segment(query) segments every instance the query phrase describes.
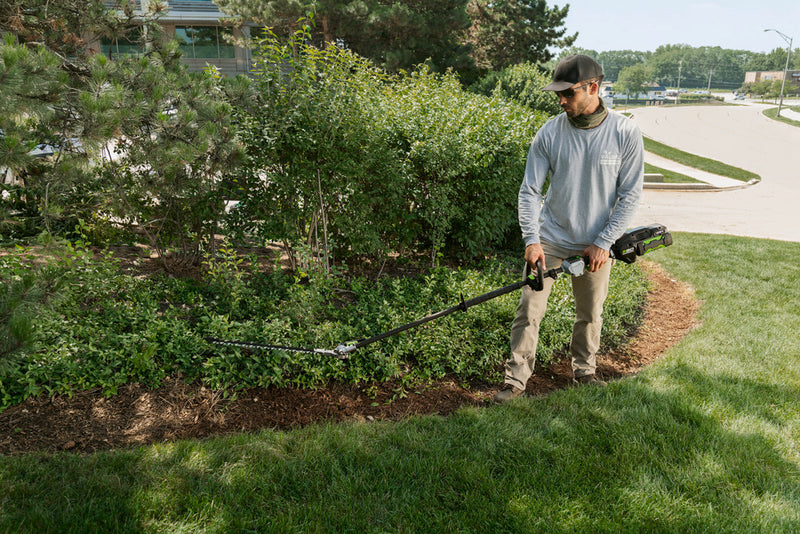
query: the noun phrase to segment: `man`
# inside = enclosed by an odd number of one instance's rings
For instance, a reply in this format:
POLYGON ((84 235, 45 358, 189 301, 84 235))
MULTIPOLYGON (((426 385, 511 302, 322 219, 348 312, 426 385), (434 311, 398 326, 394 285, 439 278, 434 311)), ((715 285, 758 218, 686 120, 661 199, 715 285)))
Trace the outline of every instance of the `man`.
MULTIPOLYGON (((572 278, 576 315, 570 348, 575 383, 606 384, 596 376, 596 353, 599 348, 603 306, 607 295, 611 264, 609 248, 627 229, 640 201, 644 173, 642 136, 637 124, 618 113, 608 110, 599 95, 603 74, 601 66, 587 55, 572 55, 559 62, 554 73, 554 80, 543 89, 556 92, 564 113, 548 121, 537 133, 531 145, 518 201, 519 220, 525 245, 525 262, 534 269, 538 261, 543 268, 559 266, 564 258, 579 255, 587 259, 587 272, 582 276, 572 278)), ((540 292, 524 287, 511 330, 511 357, 506 361, 504 386, 494 399, 501 403, 522 395, 533 371, 540 323, 544 315, 553 280, 548 278, 540 292)))

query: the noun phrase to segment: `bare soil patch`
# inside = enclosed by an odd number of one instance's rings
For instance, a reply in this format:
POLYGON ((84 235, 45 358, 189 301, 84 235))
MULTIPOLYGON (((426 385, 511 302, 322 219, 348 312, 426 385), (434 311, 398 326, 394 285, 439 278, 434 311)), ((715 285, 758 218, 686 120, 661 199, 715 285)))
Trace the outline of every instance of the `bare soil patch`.
MULTIPOLYGON (((156 390, 132 383, 121 387, 116 395, 105 398, 99 390, 80 391, 71 397, 60 395, 33 398, 0 413, 0 453, 53 452, 65 450, 84 453, 190 438, 198 438, 263 429, 286 429, 324 421, 358 421, 396 420, 416 414, 450 414, 461 406, 490 404, 500 384, 472 384, 467 387, 447 378, 397 398, 397 384, 381 384, 370 388, 334 383, 323 389, 309 390, 267 388, 240 391, 234 399, 224 399, 222 393, 173 377, 156 390)), ((615 379, 635 374, 677 342, 696 325, 697 303, 690 288, 672 278, 655 263, 643 262, 653 288, 648 296, 643 323, 628 345, 619 350, 598 356, 598 373, 606 379, 615 379)), ((569 357, 564 356, 545 368, 537 369, 527 388, 527 395, 542 395, 572 385, 572 374, 569 357)))

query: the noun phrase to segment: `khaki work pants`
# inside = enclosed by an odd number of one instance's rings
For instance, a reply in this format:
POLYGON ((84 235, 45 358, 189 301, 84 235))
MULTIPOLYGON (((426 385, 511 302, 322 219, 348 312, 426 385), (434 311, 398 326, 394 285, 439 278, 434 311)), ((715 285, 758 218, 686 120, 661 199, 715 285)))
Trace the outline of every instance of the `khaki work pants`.
MULTIPOLYGON (((576 313, 570 348, 574 377, 578 377, 594 374, 596 369, 596 354, 599 349, 603 307, 608 291, 611 266, 614 261, 610 260, 594 273, 586 272, 581 276, 572 278, 572 284, 576 313)), ((545 314, 548 299, 554 282, 553 278, 545 278, 543 291, 534 291, 528 286, 524 287, 512 326, 510 338, 511 356, 505 363, 505 382, 518 388, 525 389, 527 382, 534 370, 540 323, 545 314)), ((542 247, 545 254, 546 270, 560 266, 563 259, 582 254, 582 250, 568 250, 543 242, 542 247)))

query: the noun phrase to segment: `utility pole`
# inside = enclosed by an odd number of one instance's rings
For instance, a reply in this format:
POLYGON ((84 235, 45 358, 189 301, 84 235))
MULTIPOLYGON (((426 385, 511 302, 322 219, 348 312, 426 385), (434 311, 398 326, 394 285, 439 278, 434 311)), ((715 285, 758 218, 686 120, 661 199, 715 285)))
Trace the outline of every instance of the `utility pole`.
POLYGON ((678 78, 677 89, 676 100, 676 104, 679 104, 680 94, 680 83, 681 77, 682 63, 683 59, 679 60, 678 78))
POLYGON ((707 91, 710 96, 711 78, 713 73, 713 69, 710 69, 709 74, 708 87, 707 91))
POLYGON ((783 77, 781 87, 780 97, 780 101, 777 113, 777 117, 780 117, 780 113, 783 105, 784 90, 790 56, 791 55, 792 41, 793 39, 779 31, 775 29, 764 29, 765 32, 769 31, 773 31, 779 34, 788 44, 787 58, 783 73, 783 77))

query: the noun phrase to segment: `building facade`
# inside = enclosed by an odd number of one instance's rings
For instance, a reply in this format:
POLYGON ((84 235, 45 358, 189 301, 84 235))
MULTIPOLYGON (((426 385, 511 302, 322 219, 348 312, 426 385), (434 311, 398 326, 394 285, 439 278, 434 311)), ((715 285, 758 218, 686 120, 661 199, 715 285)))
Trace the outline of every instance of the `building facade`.
MULTIPOLYGON (((762 81, 780 81, 784 79, 784 70, 778 71, 750 71, 745 73, 745 78, 744 83, 754 83, 762 81)), ((787 70, 785 87, 788 92, 800 91, 800 71, 796 70, 787 70)))
MULTIPOLYGON (((177 40, 183 54, 183 60, 191 71, 201 71, 208 65, 214 65, 221 74, 228 76, 249 73, 251 62, 250 51, 246 48, 234 45, 233 38, 249 39, 249 27, 233 27, 224 23, 229 16, 221 12, 216 4, 211 0, 170 0, 166 2, 168 9, 158 19, 168 34, 177 40)), ((141 52, 135 36, 131 36, 128 40, 103 38, 94 40, 90 46, 111 58, 129 55, 135 55, 141 52)), ((140 12, 144 12, 152 0, 137 0, 140 12)))

